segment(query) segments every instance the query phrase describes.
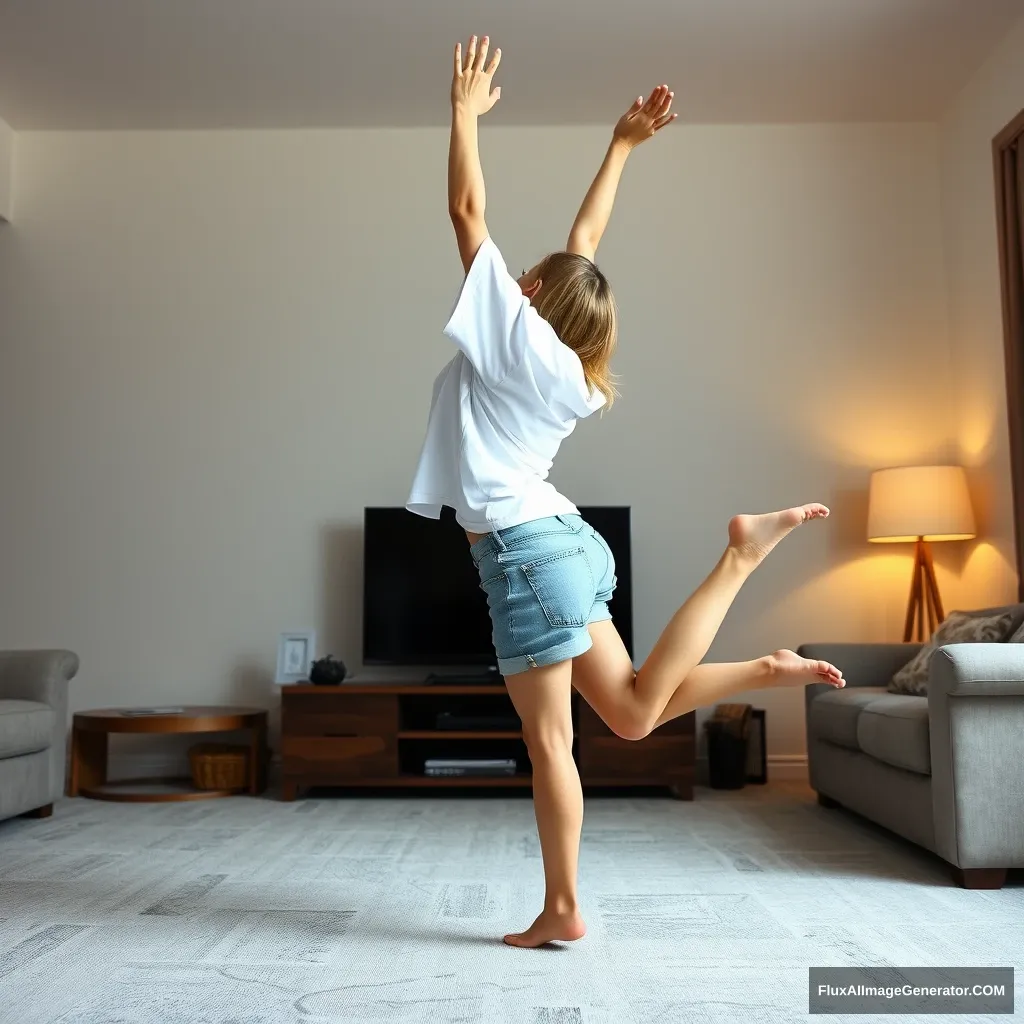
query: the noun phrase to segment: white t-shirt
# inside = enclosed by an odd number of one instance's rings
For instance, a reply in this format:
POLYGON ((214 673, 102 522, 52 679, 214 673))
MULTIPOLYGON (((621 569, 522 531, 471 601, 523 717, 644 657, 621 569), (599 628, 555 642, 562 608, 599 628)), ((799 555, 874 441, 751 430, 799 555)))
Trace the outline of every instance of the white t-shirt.
POLYGON ((406 508, 427 517, 439 518, 442 505, 454 508, 459 525, 471 532, 483 534, 552 515, 576 513, 577 508, 545 479, 562 440, 572 432, 578 418, 587 416, 605 404, 603 393, 589 388, 578 356, 560 341, 552 327, 535 311, 508 270, 494 242, 487 237, 476 254, 444 333, 461 349, 435 379, 427 432, 406 508))

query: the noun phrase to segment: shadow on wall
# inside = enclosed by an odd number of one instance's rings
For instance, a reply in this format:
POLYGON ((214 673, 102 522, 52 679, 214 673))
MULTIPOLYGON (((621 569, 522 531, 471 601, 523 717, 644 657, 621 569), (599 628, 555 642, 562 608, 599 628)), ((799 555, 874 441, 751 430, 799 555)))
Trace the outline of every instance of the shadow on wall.
POLYGON ((229 690, 229 703, 246 707, 265 708, 269 710, 268 724, 271 734, 275 736, 279 734, 280 701, 274 673, 263 664, 255 662, 240 662, 232 672, 229 690))
POLYGON ((231 704, 253 707, 269 707, 276 703, 276 690, 273 673, 264 664, 253 662, 242 662, 232 671, 229 694, 231 704))
POLYGON ((317 656, 332 654, 344 661, 351 674, 361 666, 362 640, 363 527, 361 523, 332 523, 321 527, 320 538, 321 595, 318 606, 320 611, 317 627, 317 656))

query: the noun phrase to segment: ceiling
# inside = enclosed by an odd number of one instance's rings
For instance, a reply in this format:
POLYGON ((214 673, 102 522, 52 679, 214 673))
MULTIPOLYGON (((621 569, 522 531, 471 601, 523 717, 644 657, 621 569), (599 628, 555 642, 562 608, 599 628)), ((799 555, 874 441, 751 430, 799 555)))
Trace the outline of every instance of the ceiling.
POLYGON ((15 130, 436 125, 447 120, 447 89, 454 41, 485 32, 502 48, 502 98, 491 119, 508 124, 608 123, 639 93, 663 81, 673 86, 680 118, 694 122, 786 122, 832 120, 914 120, 935 118, 1024 12, 1024 0, 505 0, 0 0, 0 114, 15 130))

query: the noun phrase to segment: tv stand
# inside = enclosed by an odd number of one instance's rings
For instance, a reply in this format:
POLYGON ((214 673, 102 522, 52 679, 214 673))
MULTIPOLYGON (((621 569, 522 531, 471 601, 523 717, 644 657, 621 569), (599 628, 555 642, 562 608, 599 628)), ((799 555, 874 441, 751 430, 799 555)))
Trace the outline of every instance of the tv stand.
POLYGON ((425 678, 423 686, 503 686, 502 676, 498 672, 496 666, 469 673, 454 674, 440 673, 431 673, 425 678))
MULTIPOLYGON (((398 682, 390 683, 325 685, 297 684, 282 686, 282 753, 283 799, 294 800, 302 789, 313 786, 428 788, 435 791, 447 787, 531 787, 531 765, 518 716, 504 687, 492 685, 413 685, 398 682), (506 776, 426 776, 425 760, 438 758, 515 759, 517 774, 506 776)), ((614 734, 582 698, 572 695, 573 753, 584 787, 665 787, 678 799, 693 800, 695 748, 695 714, 691 712, 662 725, 642 741, 625 740, 614 734)))

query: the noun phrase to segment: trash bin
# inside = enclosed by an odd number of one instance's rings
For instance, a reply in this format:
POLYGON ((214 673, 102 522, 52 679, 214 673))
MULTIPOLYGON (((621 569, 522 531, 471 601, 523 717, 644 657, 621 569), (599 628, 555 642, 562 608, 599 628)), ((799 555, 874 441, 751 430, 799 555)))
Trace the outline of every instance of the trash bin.
POLYGON ((707 741, 709 784, 713 789, 741 789, 746 784, 750 712, 750 705, 719 705, 704 725, 707 741))

